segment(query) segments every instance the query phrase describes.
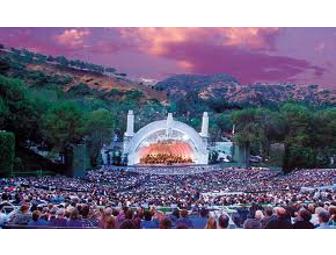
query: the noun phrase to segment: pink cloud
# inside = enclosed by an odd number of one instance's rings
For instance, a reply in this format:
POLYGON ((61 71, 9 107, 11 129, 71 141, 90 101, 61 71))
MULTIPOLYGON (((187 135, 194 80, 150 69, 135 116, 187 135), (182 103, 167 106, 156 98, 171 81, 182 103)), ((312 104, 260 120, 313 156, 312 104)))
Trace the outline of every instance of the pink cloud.
POLYGON ((175 60, 182 73, 184 72, 210 74, 225 72, 234 75, 243 83, 249 83, 257 81, 295 81, 296 75, 312 70, 315 77, 321 77, 324 73, 326 69, 313 65, 308 61, 290 57, 273 55, 276 51, 275 43, 276 37, 280 35, 282 29, 276 28, 121 28, 119 31, 123 39, 132 42, 137 50, 143 53, 161 57, 167 59, 175 60))
POLYGON ((324 42, 320 42, 316 45, 315 50, 316 51, 319 53, 320 53, 325 50, 326 46, 326 43, 324 42))
POLYGON ((222 72, 230 73, 238 78, 242 83, 262 81, 311 81, 320 84, 333 84, 335 74, 334 65, 335 53, 333 45, 335 40, 334 29, 250 28, 0 28, 0 42, 9 47, 25 48, 46 54, 66 56, 70 58, 79 58, 86 61, 115 66, 132 75, 162 78, 178 73, 195 73, 210 74, 222 72))
POLYGON ((212 74, 224 72, 231 74, 237 78, 243 83, 249 83, 257 81, 294 81, 296 75, 309 70, 314 71, 315 75, 319 76, 323 75, 325 69, 311 65, 308 61, 282 56, 274 56, 266 53, 254 51, 249 51, 231 46, 212 45, 205 42, 187 42, 183 43, 174 43, 167 45, 164 57, 172 59, 186 63, 190 63, 188 70, 193 73, 212 74))
POLYGON ((257 50, 262 49, 272 50, 274 47, 274 42, 275 36, 279 35, 280 29, 278 28, 223 28, 222 31, 224 32, 226 40, 224 41, 223 45, 236 46, 244 48, 257 50))
POLYGON ((58 43, 66 46, 72 48, 85 46, 85 40, 90 34, 90 30, 86 29, 67 29, 62 32, 62 33, 55 36, 56 40, 58 43))
POLYGON ((215 45, 232 46, 255 50, 259 50, 263 49, 270 50, 274 48, 274 39, 281 29, 275 28, 119 28, 120 36, 126 40, 131 40, 135 46, 137 46, 138 50, 151 54, 159 56, 164 55, 170 44, 175 43, 206 41, 210 42, 215 45))

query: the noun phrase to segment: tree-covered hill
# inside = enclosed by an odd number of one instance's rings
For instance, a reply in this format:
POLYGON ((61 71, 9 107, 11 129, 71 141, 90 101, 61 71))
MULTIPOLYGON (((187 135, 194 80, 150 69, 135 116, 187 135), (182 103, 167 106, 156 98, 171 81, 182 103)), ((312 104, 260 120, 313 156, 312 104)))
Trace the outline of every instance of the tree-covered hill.
POLYGON ((299 86, 295 84, 240 84, 237 79, 227 74, 205 75, 189 75, 181 74, 164 79, 156 84, 157 89, 165 91, 169 94, 172 100, 193 93, 197 94, 202 99, 210 102, 215 101, 219 98, 229 104, 243 106, 250 105, 261 106, 267 104, 278 104, 290 100, 311 103, 318 105, 336 105, 336 91, 322 88, 316 85, 299 86))
MULTIPOLYGON (((38 166, 56 166, 52 163, 66 162, 68 151, 80 144, 87 143, 90 159, 92 166, 98 165, 100 149, 104 143, 110 143, 115 133, 122 137, 125 127, 127 111, 132 108, 138 116, 137 125, 141 126, 156 118, 162 118, 166 113, 161 103, 165 101, 165 93, 153 89, 131 80, 123 73, 118 73, 115 69, 102 67, 93 64, 70 60, 63 57, 54 57, 38 54, 25 50, 11 49, 0 47, 0 129, 15 134, 16 162, 21 162, 22 168, 26 170, 34 170, 38 166), (42 155, 49 160, 48 164, 35 161, 42 155), (58 157, 65 156, 63 160, 58 157)), ((64 169, 62 166, 50 170, 64 169)), ((0 168, 0 174, 4 170, 0 168)))
MULTIPOLYGON (((252 85, 242 85, 232 76, 224 74, 206 76, 202 75, 179 75, 168 78, 152 86, 145 85, 128 78, 126 74, 117 72, 114 68, 101 66, 76 60, 69 60, 63 57, 46 56, 25 50, 9 49, 0 46, 0 129, 14 134, 16 146, 16 162, 21 162, 21 168, 32 170, 28 168, 38 166, 37 157, 30 153, 38 153, 48 160, 42 166, 52 166, 61 157, 65 157, 80 144, 86 144, 92 168, 100 164, 100 149, 103 144, 109 143, 116 133, 121 139, 125 131, 127 110, 133 109, 135 113, 135 131, 152 121, 165 118, 168 112, 172 112, 175 118, 186 123, 200 131, 202 112, 209 111, 210 123, 210 141, 222 141, 229 138, 238 144, 248 147, 253 154, 260 155, 265 159, 269 157, 271 143, 282 143, 285 149, 284 167, 289 170, 298 167, 329 167, 332 158, 336 158, 336 122, 335 91, 323 89, 316 85, 300 87, 293 84, 277 85, 256 84, 252 85), (234 138, 231 133, 234 124, 236 132, 234 138)), ((62 164, 60 169, 64 169, 66 158, 62 164)))
POLYGON ((66 92, 71 91, 73 96, 75 91, 78 96, 86 96, 90 95, 105 100, 113 99, 114 100, 123 99, 127 93, 141 93, 141 98, 142 102, 155 99, 165 103, 167 94, 144 85, 140 82, 128 78, 126 73, 120 73, 114 68, 93 64, 78 60, 70 60, 62 56, 56 57, 48 56, 22 49, 6 48, 0 46, 0 73, 13 78, 18 78, 24 81, 26 85, 36 88, 51 88, 66 92))

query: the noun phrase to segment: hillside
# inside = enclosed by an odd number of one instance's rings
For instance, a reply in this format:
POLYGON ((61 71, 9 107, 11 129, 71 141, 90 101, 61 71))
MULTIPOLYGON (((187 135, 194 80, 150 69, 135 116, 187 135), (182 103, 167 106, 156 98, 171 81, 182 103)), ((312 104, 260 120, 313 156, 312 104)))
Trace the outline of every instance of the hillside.
POLYGON ((240 84, 236 78, 228 74, 204 75, 198 75, 182 74, 169 77, 153 85, 151 80, 132 79, 127 77, 126 73, 119 72, 115 68, 98 65, 78 60, 69 60, 62 56, 54 57, 28 51, 24 49, 7 48, 2 46, 0 50, 0 74, 21 79, 30 86, 37 88, 55 88, 73 97, 99 98, 108 101, 121 101, 135 95, 143 105, 152 99, 164 105, 168 104, 167 94, 169 97, 169 103, 181 101, 185 97, 197 97, 201 100, 210 104, 225 104, 234 106, 276 104, 290 100, 307 102, 318 105, 336 105, 336 91, 322 88, 317 85, 300 86, 293 84, 240 84))
POLYGON ((28 85, 33 87, 46 88, 55 87, 73 96, 91 96, 107 100, 122 100, 126 94, 135 93, 140 94, 142 102, 154 99, 164 103, 166 102, 166 93, 154 89, 141 82, 127 78, 127 74, 118 72, 113 68, 104 67, 97 65, 76 60, 69 60, 63 57, 57 57, 47 56, 29 51, 9 48, 0 48, 0 73, 5 74, 10 77, 20 78, 28 85))
POLYGON ((155 86, 160 90, 167 91, 172 99, 184 96, 191 92, 197 93, 200 98, 205 100, 222 99, 230 104, 241 105, 251 104, 252 105, 258 105, 278 103, 290 100, 308 102, 319 105, 324 104, 336 105, 336 91, 322 88, 317 85, 300 86, 293 84, 257 84, 243 85, 238 82, 238 80, 231 76, 226 74, 208 75, 187 75, 183 74, 170 77, 157 83, 155 86))
POLYGON ((230 138, 241 144, 249 144, 253 155, 264 154, 265 159, 269 154, 269 143, 284 143, 288 144, 285 168, 327 166, 330 158, 335 153, 336 97, 335 91, 324 89, 316 85, 299 86, 292 84, 260 84, 244 85, 229 74, 205 75, 176 75, 154 84, 150 79, 133 80, 114 68, 59 57, 47 56, 23 50, 5 48, 0 46, 0 129, 15 134, 17 162, 23 162, 16 168, 21 169, 22 165, 28 170, 43 168, 60 171, 76 167, 70 164, 73 150, 83 143, 87 146, 91 166, 98 166, 100 161, 100 151, 102 144, 109 144, 115 135, 122 141, 128 110, 134 109, 136 131, 150 122, 166 118, 168 112, 173 112, 175 118, 191 126, 197 130, 201 129, 202 115, 206 110, 209 114, 209 142, 224 141, 230 138), (39 156, 43 155, 48 159, 41 166, 39 156), (34 155, 36 148, 48 153, 34 155), (62 167, 51 164, 56 158, 62 167), (235 125, 235 137, 231 136, 235 125))

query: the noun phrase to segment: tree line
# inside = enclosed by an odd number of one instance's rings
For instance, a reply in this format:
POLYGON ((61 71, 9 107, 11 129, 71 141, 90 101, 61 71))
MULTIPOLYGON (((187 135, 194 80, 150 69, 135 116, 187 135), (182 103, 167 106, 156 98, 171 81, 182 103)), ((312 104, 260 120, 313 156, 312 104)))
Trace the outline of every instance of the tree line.
POLYGON ((319 108, 294 102, 288 102, 272 109, 260 107, 258 108, 248 108, 232 112, 231 118, 236 127, 235 141, 240 144, 265 157, 269 156, 270 152, 270 145, 273 143, 282 143, 284 146, 283 170, 288 171, 297 168, 305 168, 326 167, 333 163, 333 159, 336 155, 336 107, 319 108))
POLYGON ((81 106, 81 102, 60 97, 53 98, 53 94, 47 93, 48 91, 37 93, 25 86, 21 80, 10 78, 0 75, 0 129, 15 134, 15 139, 16 147, 29 147, 33 145, 38 145, 41 149, 45 149, 53 153, 63 153, 70 147, 82 143, 87 143, 89 146, 91 163, 96 164, 102 144, 110 142, 115 126, 116 116, 106 108, 97 106, 93 107, 89 110, 81 106))
POLYGON ((235 125, 235 132, 234 141, 239 144, 248 148, 254 155, 261 155, 265 158, 269 157, 272 143, 280 143, 284 144, 284 159, 283 166, 286 171, 297 168, 307 167, 309 168, 330 166, 330 159, 336 155, 336 107, 321 107, 295 102, 289 102, 278 105, 258 107, 248 106, 243 108, 226 106, 225 102, 216 102, 216 109, 212 108, 213 104, 200 103, 199 98, 194 95, 187 96, 184 100, 178 100, 166 106, 155 100, 143 102, 141 93, 128 93, 120 100, 102 100, 93 96, 87 97, 71 96, 58 89, 51 88, 47 86, 31 87, 26 86, 22 80, 0 75, 0 130, 5 130, 14 134, 16 147, 27 147, 36 145, 49 151, 51 156, 54 154, 63 153, 77 144, 87 144, 92 167, 98 165, 100 160, 100 149, 102 145, 110 142, 114 133, 123 136, 126 120, 126 114, 129 109, 134 109, 136 116, 136 130, 152 121, 164 118, 168 112, 173 112, 177 119, 187 123, 198 130, 200 130, 202 111, 209 111, 210 117, 210 132, 213 140, 220 141, 223 136, 231 133, 233 125, 235 125), (219 103, 222 108, 218 111, 219 103))

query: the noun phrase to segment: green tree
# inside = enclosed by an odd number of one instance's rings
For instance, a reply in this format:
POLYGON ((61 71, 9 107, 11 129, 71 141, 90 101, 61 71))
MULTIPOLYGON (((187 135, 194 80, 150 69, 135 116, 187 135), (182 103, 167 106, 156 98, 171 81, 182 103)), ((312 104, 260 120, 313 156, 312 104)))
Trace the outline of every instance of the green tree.
POLYGON ((20 80, 8 78, 0 75, 0 92, 2 104, 2 111, 7 111, 7 115, 5 115, 5 125, 2 126, 7 130, 14 132, 16 136, 16 140, 17 144, 23 144, 27 139, 34 140, 40 140, 40 130, 39 125, 43 108, 40 108, 34 98, 29 95, 28 90, 20 80))
POLYGON ((9 72, 10 66, 5 60, 0 59, 0 74, 5 74, 8 70, 9 72))
POLYGON ((4 128, 6 117, 7 119, 8 109, 4 102, 2 98, 0 98, 0 131, 3 127, 4 128))
POLYGON ((45 114, 43 118, 44 128, 44 134, 46 139, 53 145, 54 149, 60 151, 69 146, 80 143, 82 141, 85 129, 84 127, 85 121, 83 114, 80 109, 77 105, 71 102, 66 101, 59 104, 52 106, 50 110, 45 114))
POLYGON ((245 147, 247 151, 251 151, 255 154, 263 155, 263 159, 266 159, 270 154, 270 149, 271 143, 276 142, 280 142, 283 140, 284 132, 284 128, 283 121, 280 115, 277 111, 272 111, 265 108, 260 107, 258 108, 247 108, 242 110, 234 111, 231 115, 232 121, 235 125, 235 129, 236 133, 234 138, 237 143, 241 146, 245 147))
POLYGON ((88 117, 86 124, 85 133, 86 131, 89 151, 91 162, 93 165, 97 165, 97 159, 100 154, 100 149, 102 148, 103 144, 107 144, 111 142, 112 137, 115 126, 115 116, 109 111, 105 109, 98 109, 98 110, 91 112, 88 117))
POLYGON ((20 172, 24 171, 24 166, 21 158, 20 157, 16 157, 14 160, 13 166, 13 170, 16 172, 20 172))
POLYGON ((222 113, 216 116, 218 117, 215 117, 214 115, 215 119, 215 123, 218 130, 221 136, 225 134, 225 133, 229 133, 232 132, 233 124, 232 120, 231 115, 230 113, 222 113))
POLYGON ((10 132, 0 131, 0 176, 8 175, 12 172, 15 154, 15 138, 14 134, 10 132))
POLYGON ((316 164, 324 166, 329 166, 330 157, 335 157, 336 153, 336 107, 324 109, 315 112, 313 124, 313 133, 312 144, 316 151, 317 155, 316 164))
POLYGON ((280 113, 284 122, 284 142, 285 148, 284 163, 283 167, 285 172, 290 171, 295 168, 310 167, 314 167, 315 165, 316 152, 312 146, 313 130, 313 119, 312 110, 305 106, 294 103, 285 103, 280 109, 280 113))
MULTIPOLYGON (((245 147, 249 152, 252 146, 260 147, 264 143, 266 139, 264 121, 266 113, 262 109, 256 108, 247 108, 242 110, 236 111, 232 113, 232 121, 235 125, 236 129, 235 140, 239 145, 245 147)), ((247 161, 250 159, 247 157, 247 161)))

